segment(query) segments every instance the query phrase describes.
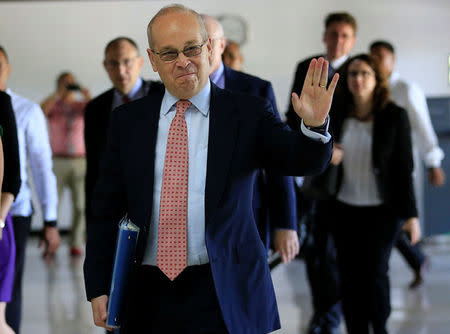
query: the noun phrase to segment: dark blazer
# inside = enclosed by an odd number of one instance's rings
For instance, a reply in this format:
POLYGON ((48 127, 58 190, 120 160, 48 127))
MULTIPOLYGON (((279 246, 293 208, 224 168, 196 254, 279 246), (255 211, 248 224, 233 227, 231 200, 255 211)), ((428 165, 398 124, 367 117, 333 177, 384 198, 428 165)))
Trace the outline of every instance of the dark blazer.
MULTIPOLYGON (((372 150, 373 172, 375 174, 377 187, 381 197, 386 204, 391 208, 398 218, 405 219, 413 217, 417 217, 417 212, 414 192, 412 180, 413 166, 410 125, 406 111, 390 101, 383 110, 374 113, 373 138, 372 150)), ((339 142, 342 134, 342 127, 345 120, 348 116, 348 108, 342 107, 340 102, 334 103, 330 114, 331 121, 330 124, 336 142, 339 142)), ((342 178, 342 170, 338 183, 340 185, 342 178)))
MULTIPOLYGON (((325 144, 307 137, 300 132, 291 132, 274 116, 271 105, 265 100, 220 89, 212 84, 211 93, 206 184, 205 191, 205 240, 218 299, 229 334, 259 334, 274 331, 280 327, 275 297, 265 250, 257 231, 251 204, 254 175, 259 168, 273 168, 287 175, 319 174, 328 166, 331 155, 331 143, 325 144)), ((86 288, 88 299, 109 293, 118 221, 126 213, 141 229, 136 251, 136 264, 142 263, 147 243, 153 201, 155 149, 161 103, 164 92, 163 88, 158 91, 154 90, 146 97, 119 107, 113 114, 105 153, 102 161, 100 177, 96 187, 93 208, 94 217, 89 228, 84 268, 86 288)))
MULTIPOLYGON (((271 231, 275 228, 291 229, 296 230, 297 219, 294 182, 292 176, 283 176, 269 169, 263 170, 258 170, 255 186, 253 202, 253 207, 257 223, 261 238, 267 248, 269 247, 271 231)), ((279 118, 278 111, 272 86, 270 82, 242 72, 235 71, 224 65, 225 88, 229 90, 261 97, 267 99, 271 104, 277 118, 279 118)))
POLYGON ((4 160, 4 171, 2 187, 1 191, 11 193, 16 197, 20 189, 21 182, 20 175, 20 163, 18 143, 16 122, 14 113, 11 102, 11 98, 7 93, 0 91, 0 125, 3 130, 2 140, 4 160))
MULTIPOLYGON (((85 184, 86 216, 88 222, 92 212, 91 204, 94 187, 98 179, 98 174, 100 162, 106 143, 109 123, 112 110, 112 106, 114 94, 114 87, 90 101, 85 108, 84 121, 84 135, 86 150, 86 160, 87 166, 85 184)), ((154 81, 147 81, 143 80, 143 88, 147 95, 154 86, 161 86, 162 83, 154 81)))

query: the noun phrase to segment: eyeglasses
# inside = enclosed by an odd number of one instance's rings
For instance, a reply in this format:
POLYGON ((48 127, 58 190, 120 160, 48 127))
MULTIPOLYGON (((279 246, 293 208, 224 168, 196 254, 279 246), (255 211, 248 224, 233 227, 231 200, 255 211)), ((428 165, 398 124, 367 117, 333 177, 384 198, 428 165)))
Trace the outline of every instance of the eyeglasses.
POLYGON ((111 60, 106 60, 105 63, 105 67, 107 67, 109 69, 113 70, 117 69, 122 65, 126 68, 131 68, 133 65, 136 58, 138 58, 138 56, 131 58, 127 58, 121 61, 111 60))
POLYGON ((371 71, 349 71, 348 73, 348 77, 353 78, 355 78, 360 75, 365 79, 375 74, 371 71))
POLYGON ((175 61, 178 57, 180 53, 183 53, 188 58, 197 56, 202 53, 202 48, 206 43, 206 41, 204 41, 200 44, 194 45, 186 47, 185 48, 181 50, 173 49, 161 52, 158 52, 152 49, 151 51, 155 54, 158 55, 161 60, 165 62, 171 62, 175 61))

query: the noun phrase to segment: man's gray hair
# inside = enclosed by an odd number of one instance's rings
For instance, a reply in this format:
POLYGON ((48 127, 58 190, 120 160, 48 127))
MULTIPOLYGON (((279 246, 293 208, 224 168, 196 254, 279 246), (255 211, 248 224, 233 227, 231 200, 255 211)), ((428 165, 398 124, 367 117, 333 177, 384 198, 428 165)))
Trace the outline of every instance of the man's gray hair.
POLYGON ((203 20, 199 14, 195 11, 191 9, 180 4, 174 4, 161 8, 158 12, 151 20, 148 25, 147 29, 147 33, 149 45, 150 49, 153 49, 153 45, 152 26, 155 20, 158 18, 171 13, 190 13, 196 17, 200 27, 200 31, 203 41, 206 41, 208 38, 208 34, 205 27, 203 20))
MULTIPOLYGON (((218 20, 218 19, 212 16, 204 14, 201 14, 202 20, 204 21, 205 25, 205 27, 208 22, 208 21, 213 22, 215 26, 214 29, 218 34, 219 37, 216 38, 221 38, 225 37, 224 30, 222 25, 218 20)), ((212 38, 212 36, 208 36, 211 38, 212 38)))

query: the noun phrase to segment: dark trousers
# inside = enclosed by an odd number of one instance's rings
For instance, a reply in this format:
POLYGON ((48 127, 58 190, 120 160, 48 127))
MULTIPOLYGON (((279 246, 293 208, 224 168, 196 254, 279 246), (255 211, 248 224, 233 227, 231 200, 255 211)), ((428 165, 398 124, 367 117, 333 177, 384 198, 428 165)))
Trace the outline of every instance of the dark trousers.
POLYGON ((129 298, 126 303, 121 334, 136 334, 140 333, 163 334, 228 334, 224 322, 215 291, 210 264, 188 267, 172 282, 156 266, 139 266, 135 271, 131 290, 128 294, 129 298))
POLYGON ((25 258, 25 254, 28 237, 30 233, 31 223, 31 217, 13 216, 14 233, 16 246, 16 257, 14 279, 12 297, 6 308, 6 321, 10 327, 14 330, 16 334, 20 334, 20 328, 22 312, 22 286, 25 258))
POLYGON ((342 300, 343 308, 348 334, 368 334, 370 325, 373 329, 374 334, 387 334, 386 323, 391 311, 390 300, 390 288, 388 274, 389 258, 401 225, 388 208, 383 206, 367 207, 350 206, 339 202, 335 202, 333 235, 334 235, 341 282, 342 300))
POLYGON ((331 218, 329 215, 329 201, 324 200, 320 201, 309 201, 310 204, 308 210, 309 239, 305 257, 307 276, 311 291, 314 311, 312 320, 310 325, 319 326, 325 330, 339 327, 341 321, 342 315, 340 300, 339 275, 336 259, 336 252, 330 226, 331 218))
POLYGON ((399 235, 395 245, 401 254, 405 259, 412 270, 416 272, 420 272, 421 268, 425 261, 426 257, 420 245, 421 244, 411 245, 411 244, 409 239, 405 232, 401 232, 399 235))

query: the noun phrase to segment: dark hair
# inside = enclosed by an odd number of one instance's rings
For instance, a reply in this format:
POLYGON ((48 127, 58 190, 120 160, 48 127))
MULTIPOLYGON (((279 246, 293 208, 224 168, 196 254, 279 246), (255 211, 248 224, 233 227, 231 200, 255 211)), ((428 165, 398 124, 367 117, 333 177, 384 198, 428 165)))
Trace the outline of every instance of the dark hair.
POLYGON ((63 71, 65 72, 60 73, 58 76, 56 81, 57 87, 58 88, 61 82, 66 76, 71 75, 72 75, 72 73, 68 71, 63 71))
POLYGON ((395 50, 393 46, 390 42, 383 40, 379 40, 372 42, 370 45, 370 50, 380 47, 384 48, 391 52, 393 54, 395 54, 395 50))
POLYGON ((375 58, 368 54, 358 54, 358 55, 351 57, 344 65, 340 72, 342 83, 339 88, 338 98, 340 103, 340 106, 346 108, 350 112, 354 111, 354 107, 353 96, 348 87, 347 80, 349 67, 354 61, 358 60, 366 63, 375 72, 376 85, 373 94, 373 107, 372 112, 375 113, 383 109, 389 101, 389 91, 387 81, 382 76, 380 72, 378 63, 375 58))
POLYGON ((349 24, 353 29, 356 34, 357 28, 357 23, 354 17, 350 14, 346 12, 334 12, 336 13, 332 13, 328 14, 325 20, 325 29, 327 29, 331 24, 336 22, 349 24))
POLYGON ((110 49, 117 46, 119 43, 125 41, 131 44, 136 50, 139 55, 139 49, 135 41, 128 37, 122 36, 120 36, 110 41, 106 46, 104 52, 105 56, 110 49))
POLYGON ((3 46, 0 45, 0 53, 1 51, 4 55, 6 59, 7 63, 9 63, 8 55, 7 55, 6 51, 3 46))

